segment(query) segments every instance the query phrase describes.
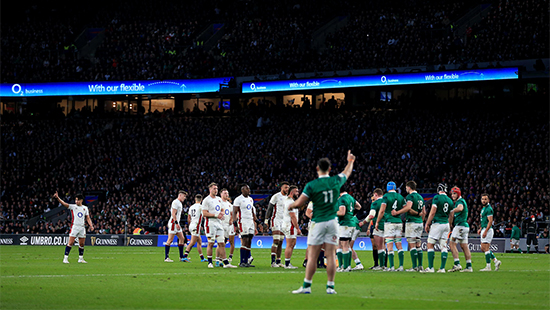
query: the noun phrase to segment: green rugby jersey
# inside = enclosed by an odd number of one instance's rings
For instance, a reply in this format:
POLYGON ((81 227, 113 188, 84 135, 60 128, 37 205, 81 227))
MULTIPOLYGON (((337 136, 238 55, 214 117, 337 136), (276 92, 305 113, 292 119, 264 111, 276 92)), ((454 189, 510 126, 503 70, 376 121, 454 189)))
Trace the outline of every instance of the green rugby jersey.
POLYGON ((338 210, 341 206, 345 206, 346 212, 343 216, 339 216, 339 225, 342 226, 352 227, 355 225, 352 221, 353 215, 353 211, 355 206, 356 200, 350 195, 346 193, 339 198, 337 204, 338 210))
POLYGON ((519 240, 521 235, 521 231, 519 227, 518 226, 514 226, 512 229, 511 239, 514 239, 519 240))
MULTIPOLYGON (((493 210, 490 204, 488 204, 484 207, 483 208, 481 214, 481 228, 487 228, 488 222, 489 224, 488 216, 493 216, 493 210)), ((492 228, 491 226, 490 228, 492 228)))
MULTIPOLYGON (((374 226, 376 222, 378 217, 383 198, 380 198, 371 203, 371 210, 374 210, 376 213, 373 219, 372 218, 373 224, 374 226)), ((381 214, 382 218, 380 219, 379 226, 379 230, 384 230, 384 224, 385 220, 384 218, 384 214, 381 214)))
POLYGON ((320 176, 318 179, 308 182, 304 189, 303 194, 306 195, 313 204, 313 209, 312 222, 324 222, 332 220, 337 217, 336 213, 338 209, 337 203, 341 186, 346 182, 346 176, 341 173, 334 176, 320 176))
POLYGON ((406 200, 407 202, 411 200, 412 204, 411 210, 415 211, 419 213, 418 215, 413 215, 409 213, 406 214, 406 222, 418 223, 422 223, 422 217, 420 214, 422 211, 424 204, 424 200, 422 196, 415 191, 410 194, 407 195, 406 200))
POLYGON ((383 197, 383 201, 386 205, 385 214, 385 221, 388 223, 402 223, 400 215, 396 216, 391 216, 391 211, 394 210, 399 211, 404 207, 405 203, 403 196, 396 192, 387 192, 383 197))
POLYGON ((360 222, 356 216, 353 216, 351 220, 353 225, 351 226, 354 227, 358 230, 361 230, 362 229, 360 225, 359 227, 359 222, 360 222))
POLYGON ((433 198, 432 203, 432 207, 435 205, 437 208, 433 221, 434 223, 449 224, 448 220, 450 212, 454 207, 454 204, 451 198, 444 194, 438 194, 433 198))
POLYGON ((468 215, 468 210, 466 202, 461 196, 454 204, 456 209, 459 205, 463 205, 463 209, 462 211, 458 213, 454 213, 453 226, 458 226, 469 227, 469 225, 467 221, 468 215))

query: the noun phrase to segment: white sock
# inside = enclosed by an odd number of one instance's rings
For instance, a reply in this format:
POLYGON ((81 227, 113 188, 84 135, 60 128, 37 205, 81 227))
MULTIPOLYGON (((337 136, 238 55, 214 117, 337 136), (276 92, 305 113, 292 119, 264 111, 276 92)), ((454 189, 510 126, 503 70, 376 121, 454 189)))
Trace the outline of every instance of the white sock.
POLYGON ((358 258, 354 260, 357 265, 361 264, 361 262, 359 258, 358 258))

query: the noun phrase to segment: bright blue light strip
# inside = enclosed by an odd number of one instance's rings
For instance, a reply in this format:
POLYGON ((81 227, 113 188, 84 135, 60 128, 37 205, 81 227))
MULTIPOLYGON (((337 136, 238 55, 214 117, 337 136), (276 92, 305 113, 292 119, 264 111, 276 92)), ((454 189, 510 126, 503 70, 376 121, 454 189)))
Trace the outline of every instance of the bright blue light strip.
POLYGON ((463 82, 497 80, 514 79, 518 79, 518 68, 499 68, 497 69, 486 69, 432 72, 392 74, 386 75, 355 76, 324 78, 321 79, 317 78, 293 80, 269 81, 248 82, 242 83, 242 93, 250 93, 305 90, 358 87, 423 84, 434 83, 463 82))
POLYGON ((42 83, 0 84, 0 96, 5 97, 24 97, 47 96, 64 96, 117 95, 156 94, 204 93, 214 92, 218 92, 220 88, 220 84, 225 84, 229 81, 229 77, 192 80, 152 80, 130 81, 83 82, 42 83))

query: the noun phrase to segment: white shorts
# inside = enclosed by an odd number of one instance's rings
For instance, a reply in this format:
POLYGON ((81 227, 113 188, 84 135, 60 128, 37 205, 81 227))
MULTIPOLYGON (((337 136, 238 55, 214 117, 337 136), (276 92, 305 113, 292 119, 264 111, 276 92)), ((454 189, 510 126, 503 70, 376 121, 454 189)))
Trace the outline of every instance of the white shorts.
POLYGON ((189 227, 190 227, 190 231, 192 236, 196 236, 199 237, 200 235, 200 223, 192 222, 189 227))
POLYGON ((282 229, 282 231, 287 239, 295 239, 297 236, 297 229, 293 226, 295 225, 289 224, 291 225, 284 225, 282 229))
POLYGON ((382 237, 383 239, 384 235, 384 230, 380 230, 375 228, 373 231, 373 235, 378 237, 382 237))
POLYGON ((394 237, 401 238, 402 236, 402 223, 390 223, 386 222, 384 225, 384 237, 394 237))
POLYGON ((338 244, 338 223, 336 219, 325 222, 317 222, 319 223, 312 222, 310 230, 308 235, 307 244, 310 245, 321 245, 325 243, 336 245, 338 244))
POLYGON ((272 232, 275 231, 283 231, 284 224, 282 219, 276 219, 278 218, 271 220, 271 228, 272 232))
POLYGON ((486 228, 483 228, 481 231, 481 236, 480 234, 481 239, 481 243, 489 243, 489 245, 492 241, 494 232, 492 227, 491 229, 487 232, 487 236, 484 238, 482 237, 486 228))
POLYGON ((85 238, 86 236, 86 230, 84 226, 73 226, 71 229, 69 236, 72 237, 81 238, 85 238))
POLYGON ((448 223, 443 224, 439 223, 433 223, 430 228, 428 239, 428 242, 430 242, 430 239, 435 242, 441 240, 445 241, 448 239, 448 235, 450 231, 450 227, 448 223))
POLYGON ((223 226, 224 232, 224 237, 226 238, 230 238, 228 237, 233 236, 235 235, 234 226, 233 224, 229 224, 225 223, 221 226, 223 226))
POLYGON ((224 230, 220 222, 209 222, 205 227, 206 236, 209 238, 214 238, 217 236, 224 236, 224 230))
POLYGON ((354 240, 356 240, 358 236, 361 231, 362 230, 358 229, 355 227, 353 231, 351 239, 354 240))
POLYGON ((519 247, 520 240, 518 239, 510 239, 511 244, 514 245, 518 245, 519 247))
POLYGON ((422 235, 423 229, 423 223, 419 223, 409 222, 405 224, 405 237, 408 238, 416 238, 420 239, 422 235))
POLYGON ((243 221, 239 221, 238 225, 239 233, 242 235, 254 235, 255 231, 255 226, 253 221, 251 220, 241 220, 243 221))
POLYGON ((168 223, 168 234, 174 234, 174 235, 178 233, 182 232, 181 226, 180 224, 180 229, 177 229, 177 225, 174 223, 168 223))
POLYGON ((353 232, 355 229, 354 227, 344 226, 339 226, 338 233, 339 238, 347 238, 351 239, 353 234, 353 232))
POLYGON ((459 226, 455 226, 453 229, 451 236, 452 239, 461 241, 459 242, 461 243, 468 243, 468 241, 469 227, 459 226))

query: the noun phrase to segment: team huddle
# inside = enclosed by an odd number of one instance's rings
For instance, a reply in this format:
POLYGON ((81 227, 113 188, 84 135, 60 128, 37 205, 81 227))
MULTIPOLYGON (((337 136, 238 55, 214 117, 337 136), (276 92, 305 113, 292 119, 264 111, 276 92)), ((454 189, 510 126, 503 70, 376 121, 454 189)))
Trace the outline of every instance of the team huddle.
MULTIPOLYGON (((355 156, 348 150, 346 168, 337 175, 329 176, 332 165, 327 158, 320 159, 316 167, 318 178, 306 184, 301 194, 297 186, 282 181, 280 191, 271 197, 265 220, 272 230, 271 267, 298 268, 290 264, 297 237, 301 232, 298 222, 300 209, 307 208, 305 214, 309 219, 306 257, 303 264, 307 271, 303 284, 294 294, 311 294, 312 279, 317 267, 327 267, 327 294, 336 294, 334 287, 335 273, 365 269, 352 247, 363 226, 368 224, 367 235, 371 236, 374 266, 369 269, 375 270, 432 273, 436 272, 434 266, 435 251, 437 246, 441 253, 441 264, 437 271, 444 274, 448 253, 447 245, 449 237, 454 264, 448 272, 473 272, 468 242, 469 226, 467 222, 468 207, 459 187, 451 188, 451 198, 447 194, 447 184, 438 184, 438 189, 430 208, 425 207, 423 198, 416 190, 416 184, 413 180, 406 183, 406 198, 398 193, 395 182, 387 182, 385 195, 381 188, 374 189, 369 216, 360 222, 354 213, 363 207, 345 190, 345 183, 352 173, 355 156), (403 225, 413 267, 404 271, 404 250, 402 246, 403 225), (427 246, 428 267, 424 269, 421 237, 424 230, 428 233, 427 246), (457 245, 461 247, 465 257, 465 269, 460 263, 457 245), (284 253, 285 263, 281 264, 282 246, 285 237, 287 241, 284 253), (398 255, 398 266, 396 266, 394 244, 398 255), (353 258, 356 267, 350 267, 353 258)), ((231 264, 235 246, 235 235, 240 235, 241 241, 239 267, 254 267, 251 246, 253 236, 258 233, 256 211, 249 186, 245 184, 240 186, 241 194, 232 203, 227 188, 219 191, 216 182, 208 185, 209 195, 204 198, 199 194, 195 195, 195 203, 189 208, 188 217, 191 239, 184 252, 186 240, 180 222, 184 201, 189 193, 179 190, 178 197, 171 203, 168 238, 165 247, 165 262, 174 262, 168 257, 173 239, 177 236, 180 261, 189 262, 189 254, 195 243, 202 262, 208 262, 208 267, 238 268, 231 264), (208 241, 206 259, 202 252, 201 228, 203 228, 208 241), (230 245, 229 255, 225 252, 228 241, 230 245), (214 247, 217 243, 214 262, 214 247)), ((83 256, 85 235, 84 218, 93 230, 87 207, 82 205, 83 197, 77 196, 75 205, 65 203, 55 193, 54 197, 73 212, 73 224, 63 262, 68 263, 68 256, 75 239, 79 238, 80 262, 85 263, 83 256)), ((481 227, 478 232, 481 237, 481 249, 485 252, 486 266, 480 271, 491 271, 491 259, 494 263, 496 272, 502 264, 489 249, 493 236, 493 211, 487 194, 482 194, 481 227)))

